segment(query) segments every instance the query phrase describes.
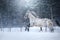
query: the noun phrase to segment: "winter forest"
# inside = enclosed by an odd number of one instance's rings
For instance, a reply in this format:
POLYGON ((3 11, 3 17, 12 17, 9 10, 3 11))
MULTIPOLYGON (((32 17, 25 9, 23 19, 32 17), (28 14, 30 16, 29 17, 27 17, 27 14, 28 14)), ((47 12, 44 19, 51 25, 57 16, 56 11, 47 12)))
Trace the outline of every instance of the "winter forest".
POLYGON ((58 15, 56 10, 58 10, 58 4, 57 6, 58 3, 56 1, 52 0, 34 0, 36 1, 32 0, 1 0, 0 3, 0 27, 4 27, 2 28, 7 27, 23 27, 21 26, 25 24, 23 23, 27 23, 26 22, 24 18, 25 13, 26 15, 27 10, 30 10, 28 9, 35 11, 33 12, 37 12, 35 13, 39 16, 37 17, 43 18, 47 18, 57 20, 58 26, 60 24, 59 17, 59 13, 58 15), (50 10, 52 7, 52 13, 51 15, 51 10, 50 10))

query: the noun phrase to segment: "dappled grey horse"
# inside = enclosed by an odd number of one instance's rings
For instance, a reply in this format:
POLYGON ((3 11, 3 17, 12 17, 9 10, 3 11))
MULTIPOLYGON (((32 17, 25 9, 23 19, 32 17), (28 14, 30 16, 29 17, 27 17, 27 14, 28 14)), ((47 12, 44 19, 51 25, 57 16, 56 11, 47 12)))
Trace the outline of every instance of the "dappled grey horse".
POLYGON ((25 16, 23 17, 27 19, 28 17, 30 22, 30 27, 32 27, 37 26, 35 27, 40 27, 41 32, 42 31, 42 27, 45 27, 45 31, 47 31, 47 27, 51 30, 49 31, 53 31, 53 24, 52 20, 51 20, 47 18, 39 18, 33 15, 34 13, 35 15, 37 14, 33 11, 28 10, 25 16))

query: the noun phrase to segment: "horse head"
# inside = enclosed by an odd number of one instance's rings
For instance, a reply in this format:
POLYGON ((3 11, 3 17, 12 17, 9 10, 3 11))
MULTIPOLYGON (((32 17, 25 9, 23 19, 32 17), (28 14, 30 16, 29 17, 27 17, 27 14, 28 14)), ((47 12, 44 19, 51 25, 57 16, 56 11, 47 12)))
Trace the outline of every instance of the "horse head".
POLYGON ((24 17, 25 19, 30 18, 35 18, 36 16, 35 17, 36 13, 35 12, 28 10, 25 15, 24 17))

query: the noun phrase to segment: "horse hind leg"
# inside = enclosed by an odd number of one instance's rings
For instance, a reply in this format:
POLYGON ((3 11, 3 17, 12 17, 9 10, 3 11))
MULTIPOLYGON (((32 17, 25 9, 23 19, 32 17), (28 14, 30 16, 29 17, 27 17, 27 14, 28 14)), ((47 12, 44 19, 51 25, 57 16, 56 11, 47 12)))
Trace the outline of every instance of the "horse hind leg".
POLYGON ((52 28, 54 27, 50 28, 50 32, 54 32, 54 28, 52 28))
POLYGON ((47 27, 45 27, 45 32, 47 32, 47 27))

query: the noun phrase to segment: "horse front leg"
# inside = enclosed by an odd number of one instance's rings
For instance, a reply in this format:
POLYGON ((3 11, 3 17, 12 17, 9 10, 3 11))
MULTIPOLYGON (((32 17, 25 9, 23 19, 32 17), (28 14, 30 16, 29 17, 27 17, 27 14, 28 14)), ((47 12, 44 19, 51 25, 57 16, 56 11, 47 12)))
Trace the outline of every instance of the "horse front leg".
POLYGON ((40 31, 42 31, 42 27, 40 27, 40 31))
POLYGON ((27 29, 27 27, 25 27, 25 32, 27 29))

